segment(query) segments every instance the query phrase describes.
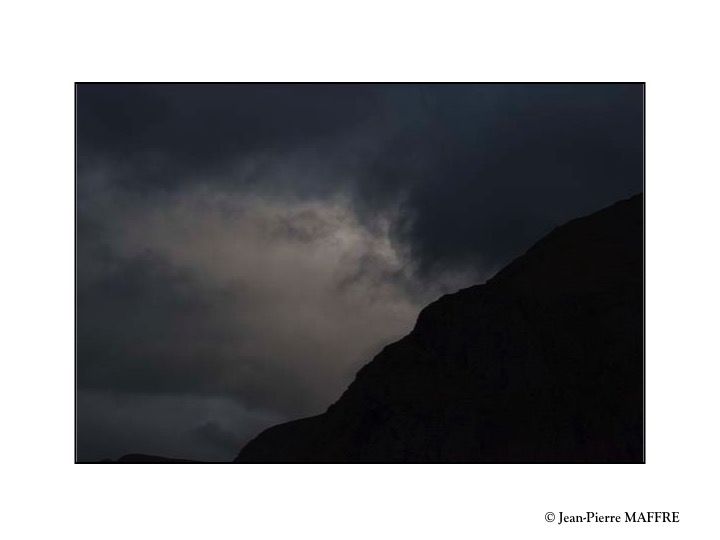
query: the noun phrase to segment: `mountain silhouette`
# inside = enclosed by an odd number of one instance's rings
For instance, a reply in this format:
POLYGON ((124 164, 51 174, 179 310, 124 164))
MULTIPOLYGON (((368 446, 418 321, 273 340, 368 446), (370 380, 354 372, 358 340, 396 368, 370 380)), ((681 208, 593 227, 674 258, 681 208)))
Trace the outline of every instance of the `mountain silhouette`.
POLYGON ((594 463, 643 463, 643 197, 638 195, 558 227, 486 283, 446 295, 423 309, 411 334, 388 346, 358 372, 355 379, 336 403, 323 414, 278 425, 263 432, 241 450, 235 462, 321 462, 594 463))
POLYGON ((162 456, 143 454, 126 454, 115 460, 109 459, 105 459, 96 463, 113 464, 166 464, 164 463, 173 464, 204 463, 199 461, 179 458, 171 458, 162 456))

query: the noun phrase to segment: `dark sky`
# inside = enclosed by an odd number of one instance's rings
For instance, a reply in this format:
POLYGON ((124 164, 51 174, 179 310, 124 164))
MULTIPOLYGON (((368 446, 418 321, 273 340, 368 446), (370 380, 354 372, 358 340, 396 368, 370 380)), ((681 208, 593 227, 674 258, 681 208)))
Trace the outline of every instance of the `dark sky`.
POLYGON ((358 369, 386 344, 410 331, 420 308, 445 292, 483 281, 557 225, 642 191, 643 89, 642 85, 97 85, 77 85, 77 427, 79 460, 95 460, 135 452, 211 460, 232 459, 243 443, 271 424, 324 411, 343 391, 358 369))

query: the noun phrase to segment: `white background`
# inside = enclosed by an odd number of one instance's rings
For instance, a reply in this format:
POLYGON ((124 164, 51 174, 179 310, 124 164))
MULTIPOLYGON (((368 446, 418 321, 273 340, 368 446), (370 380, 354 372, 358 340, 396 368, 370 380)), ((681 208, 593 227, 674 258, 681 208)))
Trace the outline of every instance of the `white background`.
POLYGON ((617 1, 393 2, 386 1, 127 2, 5 2, 0 10, 0 137, 1 352, 0 537, 10 539, 310 538, 314 539, 437 538, 675 537, 709 538, 717 535, 718 385, 718 230, 718 19, 710 2, 617 1), (81 466, 73 464, 73 115, 74 81, 223 80, 647 81, 647 465, 626 466, 497 466, 81 466), (679 511, 681 522, 675 525, 550 525, 543 520, 546 511, 615 513, 644 510, 679 511))

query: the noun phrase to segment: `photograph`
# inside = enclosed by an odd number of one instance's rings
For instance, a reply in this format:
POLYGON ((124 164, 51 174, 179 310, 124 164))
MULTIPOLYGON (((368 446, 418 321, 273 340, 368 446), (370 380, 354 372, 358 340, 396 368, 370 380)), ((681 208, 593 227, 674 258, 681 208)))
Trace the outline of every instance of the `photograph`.
POLYGON ((328 83, 76 82, 74 86, 75 208, 75 464, 645 464, 645 82, 328 83))
POLYGON ((4 99, 0 101, 3 337, 0 341, 3 442, 0 537, 12 540, 354 540, 615 539, 717 538, 718 431, 720 346, 716 325, 720 293, 718 124, 717 11, 713 4, 609 0, 601 5, 560 0, 545 2, 251 1, 163 2, 156 0, 40 2, 3 5, 4 99))

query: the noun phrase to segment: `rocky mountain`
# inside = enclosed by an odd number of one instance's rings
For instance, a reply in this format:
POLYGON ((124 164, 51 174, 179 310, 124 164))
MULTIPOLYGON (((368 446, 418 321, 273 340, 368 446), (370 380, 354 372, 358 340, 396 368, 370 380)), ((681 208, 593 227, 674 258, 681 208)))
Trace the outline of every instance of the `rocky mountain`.
POLYGON ((262 433, 241 450, 235 462, 337 462, 640 463, 643 459, 643 198, 639 195, 558 227, 486 283, 445 296, 423 309, 411 333, 382 351, 362 369, 340 399, 323 414, 275 426, 262 433))

